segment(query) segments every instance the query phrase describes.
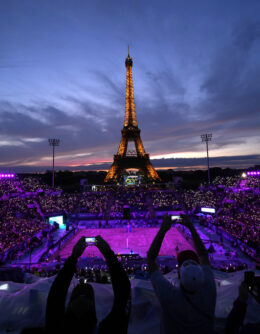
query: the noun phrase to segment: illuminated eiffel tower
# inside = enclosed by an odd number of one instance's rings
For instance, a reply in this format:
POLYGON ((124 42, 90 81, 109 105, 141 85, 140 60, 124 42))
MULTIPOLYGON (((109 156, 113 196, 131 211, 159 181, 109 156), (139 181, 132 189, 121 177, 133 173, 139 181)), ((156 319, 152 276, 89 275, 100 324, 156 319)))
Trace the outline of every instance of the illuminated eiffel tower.
POLYGON ((107 174, 104 182, 117 182, 126 169, 132 168, 140 170, 149 181, 160 181, 160 178, 150 162, 149 154, 146 153, 140 136, 140 129, 138 128, 135 109, 134 95, 132 73, 133 61, 129 54, 129 47, 128 49, 128 56, 125 61, 126 71, 126 98, 125 111, 124 126, 121 131, 122 135, 120 144, 116 155, 114 155, 114 161, 107 174), (134 150, 129 150, 131 143, 134 144, 134 150))

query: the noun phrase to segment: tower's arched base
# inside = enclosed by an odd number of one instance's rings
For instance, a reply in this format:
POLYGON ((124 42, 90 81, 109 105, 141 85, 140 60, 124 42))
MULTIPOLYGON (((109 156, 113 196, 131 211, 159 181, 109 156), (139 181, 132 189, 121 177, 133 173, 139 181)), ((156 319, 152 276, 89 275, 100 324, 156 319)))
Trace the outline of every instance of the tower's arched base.
POLYGON ((156 181, 160 181, 160 179, 157 173, 153 167, 150 161, 149 156, 150 155, 146 154, 142 156, 125 156, 115 155, 114 157, 114 161, 108 172, 107 177, 106 175, 105 182, 111 183, 118 182, 120 178, 124 173, 127 169, 131 168, 138 169, 144 176, 147 181, 155 182, 156 181))

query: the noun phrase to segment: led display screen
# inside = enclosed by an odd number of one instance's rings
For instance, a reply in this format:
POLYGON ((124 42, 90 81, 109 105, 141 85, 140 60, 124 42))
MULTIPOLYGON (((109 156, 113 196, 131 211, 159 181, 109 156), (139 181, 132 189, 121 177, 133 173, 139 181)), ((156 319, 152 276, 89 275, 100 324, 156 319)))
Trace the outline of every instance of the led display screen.
POLYGON ((215 213, 215 209, 213 208, 201 208, 201 212, 210 213, 215 213))
POLYGON ((127 185, 134 185, 139 184, 139 176, 135 176, 135 175, 133 176, 125 176, 124 179, 124 184, 127 185))
POLYGON ((59 226, 60 229, 66 229, 66 225, 64 223, 63 216, 52 216, 54 217, 49 217, 49 222, 52 226, 54 223, 55 221, 59 226))

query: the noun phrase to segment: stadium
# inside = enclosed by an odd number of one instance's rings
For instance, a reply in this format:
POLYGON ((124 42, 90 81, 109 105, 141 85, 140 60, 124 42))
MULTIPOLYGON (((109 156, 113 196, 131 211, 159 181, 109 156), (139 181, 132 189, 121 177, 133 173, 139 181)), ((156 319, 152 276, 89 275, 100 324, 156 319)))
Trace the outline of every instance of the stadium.
MULTIPOLYGON (((159 325, 159 315, 151 320, 148 315, 158 307, 154 296, 152 303, 148 305, 147 293, 152 294, 152 288, 148 278, 146 254, 153 239, 161 224, 165 214, 177 216, 185 212, 189 213, 209 253, 211 266, 213 268, 219 296, 216 309, 216 316, 221 326, 236 297, 237 287, 243 278, 244 272, 259 269, 259 186, 260 180, 258 171, 249 171, 247 177, 216 177, 210 187, 204 186, 197 190, 167 189, 165 185, 115 186, 104 185, 94 187, 95 191, 91 191, 71 194, 65 193, 59 188, 53 188, 41 182, 41 178, 6 174, 1 175, 0 187, 1 201, 1 304, 2 313, 1 321, 5 321, 6 328, 38 325, 39 321, 32 320, 31 313, 40 315, 41 324, 44 320, 44 305, 50 285, 54 276, 70 255, 74 246, 81 236, 92 237, 100 235, 106 240, 117 255, 130 278, 133 291, 133 317, 144 331, 153 326, 155 332, 159 325), (146 314, 139 318, 139 307, 144 308, 146 314), (27 298, 31 298, 29 308, 26 302, 27 298), (33 289, 34 295, 29 297, 33 289)), ((194 250, 194 245, 189 231, 177 220, 167 234, 160 250, 158 261, 161 270, 169 280, 177 280, 177 254, 186 249, 194 250)), ((92 282, 97 294, 110 296, 111 290, 109 272, 104 258, 95 246, 89 246, 85 250, 78 263, 75 281, 83 278, 88 282, 92 282)), ((256 298, 252 298, 248 317, 258 318, 256 298)), ((98 312, 104 316, 105 305, 98 312)))
POLYGON ((11 0, 0 3, 1 52, 0 57, 1 89, 0 102, 0 333, 27 334, 37 333, 138 334, 251 334, 260 333, 260 244, 259 83, 259 1, 208 1, 185 2, 164 0, 160 1, 59 1, 11 0))

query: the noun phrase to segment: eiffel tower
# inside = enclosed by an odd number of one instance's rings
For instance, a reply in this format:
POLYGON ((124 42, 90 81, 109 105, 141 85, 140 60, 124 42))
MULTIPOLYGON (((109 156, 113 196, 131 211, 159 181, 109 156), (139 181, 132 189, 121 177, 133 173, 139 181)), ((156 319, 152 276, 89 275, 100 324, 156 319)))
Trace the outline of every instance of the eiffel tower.
POLYGON ((129 47, 128 49, 128 55, 125 61, 126 71, 126 98, 125 111, 124 126, 121 131, 122 135, 120 144, 116 155, 114 155, 114 161, 107 174, 104 182, 117 182, 126 169, 132 168, 140 170, 144 175, 148 181, 161 181, 157 173, 151 164, 149 156, 145 151, 140 135, 141 130, 138 128, 135 108, 132 71, 133 61, 129 54, 129 47), (131 143, 134 144, 134 150, 129 150, 131 143))

